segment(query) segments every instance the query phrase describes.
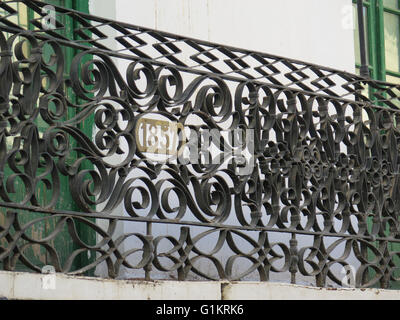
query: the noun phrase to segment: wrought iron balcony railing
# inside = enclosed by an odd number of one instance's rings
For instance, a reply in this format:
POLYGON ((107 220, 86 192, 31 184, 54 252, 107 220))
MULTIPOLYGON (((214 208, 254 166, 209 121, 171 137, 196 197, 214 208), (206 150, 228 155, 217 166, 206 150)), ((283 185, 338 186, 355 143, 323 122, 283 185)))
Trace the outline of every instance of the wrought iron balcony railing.
POLYGON ((399 85, 369 80, 356 75, 295 60, 202 41, 101 18, 55 6, 56 24, 44 24, 46 4, 37 0, 0 1, 0 208, 0 261, 4 270, 30 270, 40 272, 43 265, 52 265, 58 273, 88 274, 103 265, 111 277, 117 277, 121 270, 135 270, 146 278, 174 276, 179 279, 273 280, 277 274, 287 275, 292 283, 308 281, 318 286, 341 285, 395 287, 399 282, 400 202, 399 154, 400 138, 399 85), (15 22, 17 4, 31 11, 26 28, 15 22))

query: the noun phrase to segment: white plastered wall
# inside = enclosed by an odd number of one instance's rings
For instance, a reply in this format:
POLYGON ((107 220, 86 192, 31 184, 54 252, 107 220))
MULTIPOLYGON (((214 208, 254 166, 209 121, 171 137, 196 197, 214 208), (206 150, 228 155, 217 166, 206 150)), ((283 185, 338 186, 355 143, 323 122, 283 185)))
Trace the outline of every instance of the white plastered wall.
MULTIPOLYGON (((351 0, 242 0, 90 0, 90 10, 92 14, 120 21, 209 41, 287 57, 354 73, 354 39, 352 25, 352 7, 351 0)), ((118 232, 132 232, 132 224, 126 223, 119 227, 118 232)), ((165 226, 164 229, 157 227, 158 232, 173 232, 173 226, 165 226)), ((119 60, 115 62, 120 69, 125 69, 127 62, 119 60)), ((126 278, 136 275, 127 271, 120 276, 126 278)), ((103 276, 105 270, 99 269, 98 273, 103 276)), ((118 46, 110 40, 109 46, 118 46)), ((119 215, 123 209, 121 205, 118 210, 119 215)), ((153 270, 153 276, 157 277, 157 271, 153 270)), ((140 232, 143 232, 144 226, 140 226, 140 232)), ((117 155, 114 161, 118 161, 117 155)))

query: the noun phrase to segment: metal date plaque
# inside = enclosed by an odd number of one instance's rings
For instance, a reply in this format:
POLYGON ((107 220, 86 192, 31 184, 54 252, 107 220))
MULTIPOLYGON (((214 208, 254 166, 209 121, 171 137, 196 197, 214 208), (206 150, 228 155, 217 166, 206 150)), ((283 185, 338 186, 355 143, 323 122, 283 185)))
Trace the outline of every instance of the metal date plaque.
POLYGON ((140 152, 156 154, 160 155, 177 156, 181 153, 185 142, 184 126, 180 123, 166 120, 157 119, 146 117, 142 117, 136 122, 135 133, 137 148, 140 152))

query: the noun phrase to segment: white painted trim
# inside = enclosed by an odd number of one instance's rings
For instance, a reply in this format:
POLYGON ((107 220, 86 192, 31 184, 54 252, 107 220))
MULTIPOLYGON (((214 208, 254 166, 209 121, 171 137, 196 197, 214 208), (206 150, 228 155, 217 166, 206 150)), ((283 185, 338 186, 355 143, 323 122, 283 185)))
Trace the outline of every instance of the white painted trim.
POLYGON ((225 285, 222 292, 222 298, 225 300, 400 300, 400 290, 369 289, 341 288, 322 288, 289 284, 266 282, 261 283, 251 282, 246 283, 242 282, 238 282, 225 285))
POLYGON ((0 271, 0 298, 4 297, 8 299, 35 300, 350 300, 400 300, 400 291, 394 290, 368 289, 346 289, 318 288, 296 285, 268 282, 228 282, 176 281, 158 281, 116 280, 96 278, 67 276, 62 274, 49 275, 15 272, 0 271), (50 276, 54 276, 54 289, 45 289, 50 276))
POLYGON ((0 271, 0 297, 4 297, 8 299, 37 300, 151 300, 201 300, 205 299, 214 300, 220 300, 220 284, 217 282, 193 282, 159 281, 115 280, 109 279, 69 276, 62 274, 56 274, 52 275, 15 272, 10 272, 0 271), (46 289, 48 277, 55 276, 55 289, 46 289))

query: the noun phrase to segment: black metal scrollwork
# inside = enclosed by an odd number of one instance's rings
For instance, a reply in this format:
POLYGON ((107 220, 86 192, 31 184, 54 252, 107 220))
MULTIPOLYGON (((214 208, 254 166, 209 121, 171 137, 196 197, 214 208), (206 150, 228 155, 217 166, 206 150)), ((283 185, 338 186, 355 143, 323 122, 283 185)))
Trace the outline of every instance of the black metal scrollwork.
MULTIPOLYGON (((181 52, 166 45, 164 39, 169 36, 141 30, 163 44, 154 47, 171 61, 162 63, 133 48, 131 57, 116 56, 129 60, 124 73, 102 47, 79 47, 67 71, 63 49, 68 43, 54 35, 48 36, 0 26, 0 102, 0 194, 2 210, 0 224, 0 259, 5 270, 15 270, 19 262, 33 271, 40 271, 39 265, 25 253, 28 248, 38 244, 46 253, 46 261, 59 272, 81 274, 105 263, 109 277, 117 277, 122 269, 173 274, 180 280, 191 278, 240 280, 250 278, 268 282, 273 274, 288 273, 293 283, 298 279, 314 279, 317 286, 331 284, 346 285, 342 271, 352 266, 354 285, 358 287, 380 286, 387 287, 398 281, 400 229, 400 189, 399 170, 400 126, 394 85, 372 82, 368 84, 387 106, 374 104, 362 94, 360 85, 364 79, 335 70, 335 75, 347 81, 336 84, 348 93, 341 95, 334 92, 335 83, 327 79, 325 71, 309 65, 316 78, 306 83, 310 77, 295 67, 297 62, 281 59, 292 72, 284 74, 293 84, 284 86, 278 79, 281 73, 268 56, 255 53, 237 59, 241 51, 220 47, 218 51, 234 60, 242 69, 231 63, 235 78, 211 66, 218 54, 203 52, 204 43, 188 39, 180 41, 200 52, 190 58, 209 70, 201 73, 198 67, 189 68, 176 58, 181 52), (185 161, 184 152, 170 161, 156 161, 147 155, 147 149, 139 145, 137 127, 147 117, 160 119, 161 132, 167 132, 166 122, 188 132, 181 150, 197 147, 194 161, 185 161), (67 258, 61 259, 56 241, 66 231, 74 246, 67 258), (213 153, 203 148, 202 133, 210 132, 220 161, 203 161, 213 153), (74 260, 85 252, 91 252, 95 259, 73 271, 74 260), (247 132, 239 147, 221 133, 235 131, 247 132), (153 233, 151 226, 162 224, 176 225, 171 234, 153 233), (65 183, 75 210, 64 209, 61 205, 65 183), (77 224, 83 225, 95 235, 95 243, 86 243, 77 224), (49 234, 35 237, 34 225, 52 225, 49 234), (253 57, 264 66, 252 68, 244 62, 245 57, 253 57), (93 119, 92 137, 82 129, 89 119, 93 119), (241 162, 234 155, 237 150, 252 153, 241 162), (29 212, 41 212, 43 217, 25 220, 29 212), (124 223, 131 226, 131 231, 121 233, 117 226, 124 223), (249 76, 251 70, 261 72, 262 78, 249 76), (147 232, 141 233, 138 225, 147 225, 147 232), (194 134, 201 138, 191 143, 194 134), (202 55, 212 60, 206 63, 202 55)), ((170 147, 172 142, 157 133, 157 124, 149 123, 147 143, 170 147)), ((137 27, 122 25, 115 28, 121 31, 137 27)), ((41 8, 33 0, 32 9, 41 8)), ((93 23, 103 20, 92 16, 93 23)))

